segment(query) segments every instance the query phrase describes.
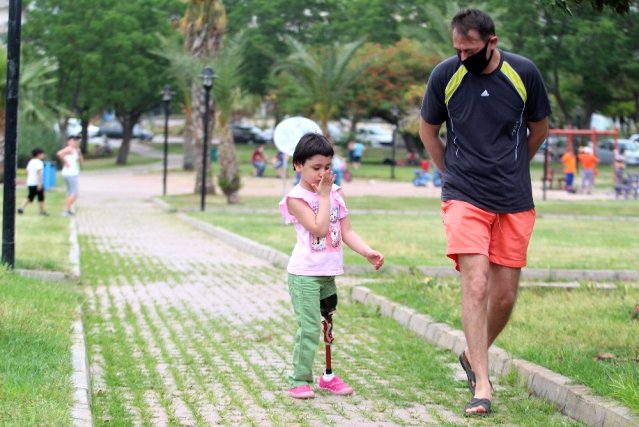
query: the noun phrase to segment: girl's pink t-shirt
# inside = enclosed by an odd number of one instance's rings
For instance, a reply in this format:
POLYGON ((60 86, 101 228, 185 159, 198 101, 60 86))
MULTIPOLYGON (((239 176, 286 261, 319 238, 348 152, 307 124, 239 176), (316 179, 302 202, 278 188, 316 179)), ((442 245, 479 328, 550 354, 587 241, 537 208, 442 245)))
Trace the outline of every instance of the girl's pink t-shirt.
POLYGON ((297 241, 290 258, 287 270, 291 274, 307 276, 333 276, 343 274, 343 259, 341 225, 340 220, 348 214, 345 202, 338 192, 339 186, 333 185, 329 198, 330 202, 330 219, 329 230, 326 236, 318 237, 314 236, 290 214, 287 204, 288 198, 296 198, 304 200, 316 214, 319 208, 319 197, 317 193, 306 190, 298 184, 289 192, 279 204, 280 210, 286 224, 294 224, 297 237, 297 241))

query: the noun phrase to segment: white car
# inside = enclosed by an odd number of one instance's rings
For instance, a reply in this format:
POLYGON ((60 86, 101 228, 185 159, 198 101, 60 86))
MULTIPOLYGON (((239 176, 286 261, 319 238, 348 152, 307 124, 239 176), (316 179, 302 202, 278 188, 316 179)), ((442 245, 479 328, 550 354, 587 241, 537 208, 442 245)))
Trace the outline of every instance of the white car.
MULTIPOLYGON (((77 118, 69 118, 67 124, 66 135, 69 136, 77 135, 81 135, 82 129, 81 120, 77 118)), ((92 124, 88 124, 88 139, 98 136, 100 129, 99 127, 92 124)), ((54 129, 57 134, 59 134, 59 123, 54 123, 54 129)))
POLYGON ((365 128, 361 127, 356 130, 355 140, 359 142, 366 143, 370 144, 371 147, 375 147, 388 146, 392 145, 393 136, 392 132, 385 131, 381 129, 377 128, 367 127, 365 128))

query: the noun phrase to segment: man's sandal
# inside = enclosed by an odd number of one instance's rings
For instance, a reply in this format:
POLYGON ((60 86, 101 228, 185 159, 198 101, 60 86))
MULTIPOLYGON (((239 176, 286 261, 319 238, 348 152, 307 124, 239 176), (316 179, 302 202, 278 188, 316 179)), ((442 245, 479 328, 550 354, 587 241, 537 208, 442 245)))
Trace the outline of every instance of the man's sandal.
MULTIPOLYGON (((471 394, 475 395, 476 380, 475 375, 472 369, 470 364, 465 355, 465 352, 462 352, 459 357, 459 361, 467 376, 467 384, 471 394)), ((493 388, 492 381, 488 380, 492 390, 493 388)))
POLYGON ((469 417, 484 417, 490 415, 491 411, 491 402, 489 399, 481 398, 472 398, 469 403, 465 406, 464 411, 464 416, 469 417), (479 411, 473 412, 469 412, 467 411, 474 408, 481 408, 484 410, 480 412, 479 411))
POLYGON ((467 359, 464 352, 462 352, 459 357, 459 361, 467 376, 467 383, 470 391, 473 396, 475 392, 476 380, 475 375, 471 368, 470 364, 467 359))

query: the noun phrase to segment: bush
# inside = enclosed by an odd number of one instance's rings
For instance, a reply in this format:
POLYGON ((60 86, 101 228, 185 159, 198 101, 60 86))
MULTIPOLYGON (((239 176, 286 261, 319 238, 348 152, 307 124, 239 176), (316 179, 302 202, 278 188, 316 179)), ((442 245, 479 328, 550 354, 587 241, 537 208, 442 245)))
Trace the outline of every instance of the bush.
POLYGON ((18 157, 18 168, 24 168, 32 156, 31 152, 34 148, 39 147, 43 149, 47 159, 56 162, 56 152, 60 149, 60 142, 54 130, 43 125, 39 125, 30 123, 19 126, 18 132, 18 145, 17 149, 18 157))

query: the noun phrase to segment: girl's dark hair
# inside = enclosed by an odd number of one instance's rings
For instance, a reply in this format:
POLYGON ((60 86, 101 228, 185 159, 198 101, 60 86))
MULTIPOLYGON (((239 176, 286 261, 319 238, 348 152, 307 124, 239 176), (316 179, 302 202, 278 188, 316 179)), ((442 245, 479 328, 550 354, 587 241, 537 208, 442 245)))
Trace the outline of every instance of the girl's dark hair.
POLYGON ((451 22, 451 30, 455 30, 462 36, 467 37, 470 30, 474 30, 478 32, 481 40, 486 41, 491 37, 495 35, 495 30, 494 23, 491 17, 483 11, 476 9, 465 9, 458 12, 453 18, 451 22))
POLYGON ((44 150, 38 147, 37 147, 32 150, 32 156, 35 157, 36 157, 41 154, 44 153, 44 150))
POLYGON ((332 145, 328 139, 322 135, 317 133, 308 133, 302 136, 295 149, 292 160, 294 165, 297 164, 303 165, 308 159, 316 155, 320 155, 330 157, 334 157, 334 150, 332 145))

